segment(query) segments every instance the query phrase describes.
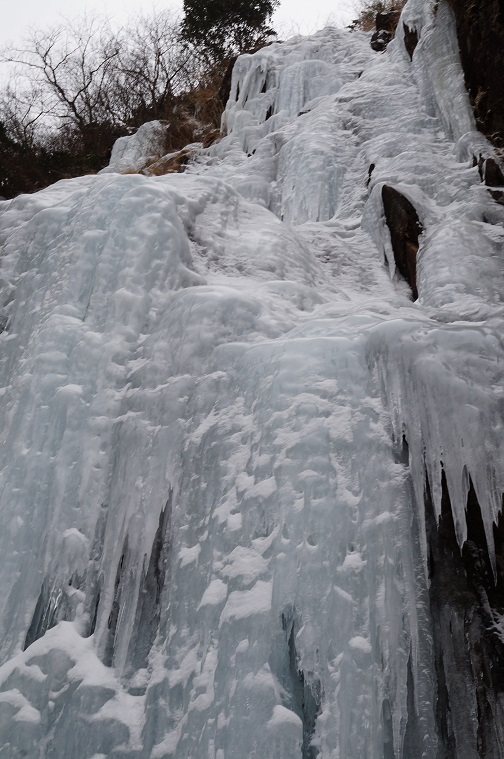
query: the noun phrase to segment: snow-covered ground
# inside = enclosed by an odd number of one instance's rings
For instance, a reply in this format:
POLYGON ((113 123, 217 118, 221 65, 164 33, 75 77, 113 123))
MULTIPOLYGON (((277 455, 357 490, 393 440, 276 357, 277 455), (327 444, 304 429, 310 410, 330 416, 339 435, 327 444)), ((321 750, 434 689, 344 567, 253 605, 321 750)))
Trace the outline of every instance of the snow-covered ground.
POLYGON ((0 534, 1 580, 0 757, 87 759, 295 759, 434 759, 437 755, 434 670, 429 617, 423 494, 426 470, 439 514, 442 460, 461 544, 466 534, 464 509, 470 476, 482 507, 489 544, 504 485, 503 430, 504 212, 481 183, 472 157, 492 150, 475 131, 458 60, 453 20, 442 2, 434 18, 425 0, 410 0, 402 17, 421 37, 412 62, 404 48, 401 29, 385 55, 371 51, 368 35, 329 29, 239 58, 224 119, 227 137, 202 153, 184 174, 154 178, 110 173, 60 182, 41 192, 0 203, 1 291, 5 329, 0 336, 0 534), (423 226, 418 262, 418 302, 396 270, 380 194, 386 182, 413 202, 423 226))

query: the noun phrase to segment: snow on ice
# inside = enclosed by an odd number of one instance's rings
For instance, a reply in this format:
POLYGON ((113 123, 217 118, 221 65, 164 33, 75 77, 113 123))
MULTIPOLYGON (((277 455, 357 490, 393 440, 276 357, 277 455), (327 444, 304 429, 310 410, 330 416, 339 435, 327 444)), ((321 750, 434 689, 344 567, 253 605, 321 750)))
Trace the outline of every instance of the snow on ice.
POLYGON ((427 2, 409 0, 402 17, 420 36, 411 62, 400 32, 384 55, 371 51, 368 35, 327 28, 314 36, 273 45, 237 60, 221 143, 202 151, 184 174, 154 178, 120 173, 122 160, 137 163, 150 152, 150 127, 116 148, 109 172, 57 183, 42 192, 0 203, 1 290, 5 329, 0 336, 1 482, 1 582, 0 755, 4 757, 254 759, 348 759, 404 757, 405 734, 417 736, 418 759, 437 757, 433 666, 426 574, 427 553, 422 503, 426 473, 439 513, 442 466, 447 478, 460 543, 466 535, 464 508, 470 478, 482 507, 489 544, 504 485, 502 450, 503 209, 491 199, 473 166, 473 155, 492 152, 474 127, 457 56, 453 20, 443 2, 434 18, 427 2), (385 182, 400 191, 416 207, 423 229, 418 260, 418 301, 396 269, 380 196, 385 182))

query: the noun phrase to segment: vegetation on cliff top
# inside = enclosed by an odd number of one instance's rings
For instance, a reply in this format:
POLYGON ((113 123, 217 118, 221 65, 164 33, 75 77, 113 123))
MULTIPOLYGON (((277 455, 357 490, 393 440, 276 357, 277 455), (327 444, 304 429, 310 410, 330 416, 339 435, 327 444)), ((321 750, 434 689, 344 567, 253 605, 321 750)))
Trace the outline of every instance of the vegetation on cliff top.
POLYGON ((382 13, 387 13, 399 11, 405 6, 407 0, 362 0, 357 17, 350 26, 351 29, 358 29, 364 31, 369 31, 374 30, 377 14, 382 13))
POLYGON ((106 164, 113 144, 118 137, 129 134, 146 121, 157 119, 167 120, 170 124, 167 151, 179 149, 219 126, 223 105, 218 92, 231 57, 248 48, 262 44, 275 33, 267 26, 278 0, 257 0, 253 3, 230 4, 224 0, 212 5, 212 14, 203 15, 201 2, 187 0, 182 23, 167 11, 140 17, 119 31, 113 31, 107 21, 96 18, 82 18, 76 22, 33 32, 23 47, 11 47, 1 53, 0 60, 11 65, 9 82, 0 92, 0 196, 9 197, 39 189, 59 179, 97 171, 106 164))

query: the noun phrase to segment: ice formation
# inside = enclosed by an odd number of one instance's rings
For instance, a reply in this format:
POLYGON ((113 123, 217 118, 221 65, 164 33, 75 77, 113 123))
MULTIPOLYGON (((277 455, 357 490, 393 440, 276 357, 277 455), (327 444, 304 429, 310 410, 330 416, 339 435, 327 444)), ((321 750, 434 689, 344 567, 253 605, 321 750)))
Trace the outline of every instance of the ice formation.
POLYGON ((114 144, 108 166, 101 170, 100 174, 109 173, 133 173, 139 171, 165 153, 169 126, 168 122, 158 121, 152 121, 144 124, 132 135, 119 138, 114 144))
MULTIPOLYGON (((503 210, 483 186, 472 158, 492 151, 475 129, 458 60, 453 20, 446 3, 408 0, 396 38, 384 55, 371 51, 368 34, 327 28, 314 36, 273 45, 238 60, 224 120, 226 136, 180 174, 154 178, 112 173, 59 182, 46 190, 0 203, 2 333, 0 337, 0 435, 1 583, 0 756, 71 759, 438 759, 444 751, 436 716, 436 674, 432 630, 424 491, 427 477, 436 514, 440 515, 445 477, 460 547, 467 536, 465 510, 471 482, 480 504, 490 555, 503 486, 503 210), (414 205, 422 227, 417 272, 419 299, 413 303, 408 285, 396 270, 381 197, 384 184, 395 188, 414 205), (412 61, 404 48, 402 22, 420 35, 412 61)), ((453 718, 459 759, 477 757, 477 715, 472 724, 453 718)))

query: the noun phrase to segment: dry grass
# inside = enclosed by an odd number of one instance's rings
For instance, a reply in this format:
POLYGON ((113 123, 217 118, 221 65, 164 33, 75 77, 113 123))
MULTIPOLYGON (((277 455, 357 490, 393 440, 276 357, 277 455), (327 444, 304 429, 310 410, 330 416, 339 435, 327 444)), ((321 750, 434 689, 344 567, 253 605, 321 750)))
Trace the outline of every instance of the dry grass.
POLYGON ((140 173, 146 176, 160 176, 172 173, 178 173, 184 170, 185 167, 193 154, 198 151, 190 149, 183 149, 175 155, 165 156, 145 167, 138 173, 140 173))

